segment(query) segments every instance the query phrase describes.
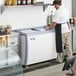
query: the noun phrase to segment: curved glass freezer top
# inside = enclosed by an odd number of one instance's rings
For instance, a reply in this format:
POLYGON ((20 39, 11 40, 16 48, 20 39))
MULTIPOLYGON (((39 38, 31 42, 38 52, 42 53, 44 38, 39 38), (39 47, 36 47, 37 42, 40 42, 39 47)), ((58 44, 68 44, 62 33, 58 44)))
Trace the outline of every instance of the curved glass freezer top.
POLYGON ((20 58, 19 57, 17 53, 10 47, 6 48, 5 46, 4 48, 0 48, 0 76, 23 76, 23 71, 20 58))

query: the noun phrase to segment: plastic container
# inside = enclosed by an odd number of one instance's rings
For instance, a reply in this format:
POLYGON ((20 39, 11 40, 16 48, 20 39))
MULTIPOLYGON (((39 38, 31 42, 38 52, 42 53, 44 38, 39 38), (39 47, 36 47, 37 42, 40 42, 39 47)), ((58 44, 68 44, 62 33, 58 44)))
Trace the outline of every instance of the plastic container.
POLYGON ((16 6, 17 4, 17 0, 12 0, 12 6, 16 6))
POLYGON ((22 5, 26 5, 27 4, 27 0, 22 0, 22 5))
POLYGON ((8 47, 8 36, 5 36, 6 47, 8 47))
POLYGON ((31 0, 27 0, 27 4, 31 4, 31 0))
POLYGON ((2 47, 2 37, 0 37, 0 47, 2 47))
POLYGON ((12 0, 5 0, 5 5, 7 6, 11 6, 12 2, 12 0))
POLYGON ((76 24, 76 18, 74 18, 74 24, 76 24))
POLYGON ((70 20, 69 18, 70 24, 74 24, 74 18, 70 18, 70 20))
POLYGON ((74 28, 76 25, 76 18, 74 18, 74 28))
POLYGON ((35 4, 36 2, 36 0, 31 0, 31 4, 35 4))
POLYGON ((17 5, 21 5, 21 0, 17 0, 17 5))

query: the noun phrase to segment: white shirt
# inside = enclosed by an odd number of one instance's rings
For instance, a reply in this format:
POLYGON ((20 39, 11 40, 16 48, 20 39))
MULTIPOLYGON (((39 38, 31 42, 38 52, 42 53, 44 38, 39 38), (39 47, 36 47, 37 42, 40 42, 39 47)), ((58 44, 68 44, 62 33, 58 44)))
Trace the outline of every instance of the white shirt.
POLYGON ((54 17, 53 22, 60 23, 58 24, 62 23, 61 24, 62 33, 70 32, 70 28, 68 26, 67 21, 69 21, 69 13, 67 9, 65 8, 66 7, 60 6, 56 12, 54 17), (63 24, 64 23, 66 24, 63 24))

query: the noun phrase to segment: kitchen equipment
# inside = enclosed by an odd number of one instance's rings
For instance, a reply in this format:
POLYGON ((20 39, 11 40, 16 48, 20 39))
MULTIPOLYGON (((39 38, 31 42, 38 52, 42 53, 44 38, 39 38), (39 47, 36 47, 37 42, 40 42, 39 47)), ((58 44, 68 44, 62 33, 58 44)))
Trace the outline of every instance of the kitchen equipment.
POLYGON ((56 58, 57 54, 56 56, 55 40, 55 33, 53 28, 53 30, 45 31, 47 30, 43 27, 39 27, 41 28, 35 28, 23 30, 22 30, 17 31, 20 32, 20 42, 21 40, 20 47, 21 51, 20 55, 21 53, 22 64, 25 65, 29 65, 41 62, 49 60, 56 58))
POLYGON ((51 15, 48 15, 47 18, 47 26, 51 26, 50 25, 53 21, 53 11, 51 11, 51 15))

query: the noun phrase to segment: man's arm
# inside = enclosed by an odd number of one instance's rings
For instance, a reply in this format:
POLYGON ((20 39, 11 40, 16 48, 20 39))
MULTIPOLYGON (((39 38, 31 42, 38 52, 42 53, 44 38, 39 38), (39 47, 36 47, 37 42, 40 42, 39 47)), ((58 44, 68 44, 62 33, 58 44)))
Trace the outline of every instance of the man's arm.
POLYGON ((57 23, 56 22, 53 22, 50 24, 51 25, 47 27, 46 30, 49 30, 55 27, 57 23))

